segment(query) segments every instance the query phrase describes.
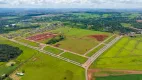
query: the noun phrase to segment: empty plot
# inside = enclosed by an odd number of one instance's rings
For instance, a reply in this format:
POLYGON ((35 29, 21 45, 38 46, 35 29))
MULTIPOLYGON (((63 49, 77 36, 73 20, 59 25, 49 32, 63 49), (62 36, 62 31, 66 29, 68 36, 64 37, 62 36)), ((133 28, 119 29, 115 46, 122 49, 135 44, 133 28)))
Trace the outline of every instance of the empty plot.
MULTIPOLYGON (((68 80, 85 80, 85 76, 84 72, 85 73, 84 69, 80 67, 69 63, 62 60, 57 59, 42 53, 35 55, 34 57, 18 69, 18 72, 20 72, 24 70, 25 71, 25 75, 20 78, 23 80, 64 80, 66 78, 68 80)), ((13 75, 17 76, 14 74, 13 74, 13 75)))
POLYGON ((58 55, 59 54, 62 52, 63 52, 63 51, 49 46, 48 46, 43 49, 47 51, 58 55))
POLYGON ((39 43, 33 42, 25 39, 19 38, 14 39, 16 40, 23 43, 36 47, 39 47, 41 45, 39 43))
POLYGON ((84 63, 87 59, 87 58, 80 56, 67 52, 65 52, 65 53, 60 56, 63 56, 64 57, 72 60, 80 63, 84 63))

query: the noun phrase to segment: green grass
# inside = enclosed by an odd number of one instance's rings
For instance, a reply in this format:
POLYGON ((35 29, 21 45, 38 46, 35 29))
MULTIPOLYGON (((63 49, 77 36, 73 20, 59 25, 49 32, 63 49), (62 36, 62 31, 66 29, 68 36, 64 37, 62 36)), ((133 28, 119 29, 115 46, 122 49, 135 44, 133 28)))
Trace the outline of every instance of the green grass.
POLYGON ((124 37, 109 49, 102 54, 97 60, 97 61, 92 64, 90 68, 95 68, 110 69, 117 69, 132 70, 142 70, 142 55, 141 57, 142 53, 141 54, 142 50, 142 49, 137 49, 141 47, 139 46, 142 46, 142 39, 141 41, 137 41, 141 39, 141 37, 132 38, 128 37, 124 37))
POLYGON ((85 80, 85 74, 84 69, 75 65, 73 65, 67 62, 60 60, 56 58, 51 57, 45 54, 39 53, 41 54, 38 54, 32 59, 20 68, 19 71, 25 70, 25 75, 20 79, 23 80, 85 80))
MULTIPOLYGON (((22 66, 21 67, 19 70, 20 71, 25 70, 25 74, 22 78, 21 80, 64 80, 65 76, 67 79, 65 80, 85 80, 85 73, 84 69, 75 65, 69 63, 47 55, 42 53, 40 53, 37 51, 27 47, 14 43, 4 38, 0 37, 0 44, 8 44, 13 46, 18 47, 22 50, 23 50, 23 52, 20 56, 15 59, 15 61, 18 63, 26 60, 30 58, 31 58, 32 55, 36 53, 38 53, 40 54, 36 54, 34 58, 29 61, 22 66)), ((2 74, 8 71, 14 70, 13 66, 8 68, 4 66, 0 66, 0 73, 2 74)))
POLYGON ((74 52, 81 54, 83 54, 92 48, 100 43, 99 41, 98 41, 94 38, 87 37, 90 35, 101 34, 108 34, 106 35, 111 36, 112 34, 104 32, 95 31, 80 29, 75 28, 63 27, 64 28, 55 29, 57 30, 53 30, 50 32, 57 33, 61 33, 65 35, 66 37, 66 39, 55 44, 56 46, 56 44, 60 44, 59 48, 61 48, 74 52))
POLYGON ((9 66, 3 65, 1 66, 0 67, 0 76, 2 76, 4 74, 9 74, 10 73, 17 68, 17 65, 13 66, 9 66))
POLYGON ((126 75, 116 76, 112 76, 102 77, 98 77, 95 79, 93 80, 142 80, 142 75, 140 74, 133 74, 131 75, 126 75))
POLYGON ((45 47, 44 50, 45 50, 58 55, 59 54, 64 51, 54 48, 53 48, 49 46, 45 47))
POLYGON ((104 47, 104 44, 101 44, 101 45, 87 54, 88 57, 90 57, 99 50, 104 47))
POLYGON ((22 51, 23 49, 23 53, 15 59, 17 60, 15 61, 22 62, 26 60, 32 56, 34 54, 39 52, 37 51, 24 46, 18 44, 10 41, 4 38, 0 37, 0 44, 7 44, 12 46, 19 47, 22 51))
POLYGON ((83 63, 88 59, 81 56, 76 55, 68 52, 65 52, 65 53, 60 56, 63 56, 64 57, 72 60, 80 63, 83 63))
POLYGON ((120 24, 124 27, 131 27, 133 26, 129 23, 122 23, 120 24))
POLYGON ((40 44, 38 43, 27 40, 20 38, 16 38, 15 40, 19 41, 24 43, 35 47, 39 47, 40 44))

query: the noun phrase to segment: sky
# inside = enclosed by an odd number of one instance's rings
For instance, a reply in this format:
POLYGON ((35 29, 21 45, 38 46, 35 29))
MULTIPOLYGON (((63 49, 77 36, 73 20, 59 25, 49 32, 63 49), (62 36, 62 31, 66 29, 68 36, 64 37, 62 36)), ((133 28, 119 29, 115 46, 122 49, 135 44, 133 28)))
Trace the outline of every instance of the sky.
POLYGON ((0 0, 0 8, 142 8, 142 0, 0 0))

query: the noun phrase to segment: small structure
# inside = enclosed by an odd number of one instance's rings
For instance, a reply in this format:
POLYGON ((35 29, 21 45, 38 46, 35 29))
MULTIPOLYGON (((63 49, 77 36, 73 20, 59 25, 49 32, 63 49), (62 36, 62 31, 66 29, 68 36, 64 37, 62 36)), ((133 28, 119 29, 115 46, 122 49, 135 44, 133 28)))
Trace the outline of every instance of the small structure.
POLYGON ((20 72, 21 73, 16 73, 16 75, 20 76, 24 76, 24 73, 20 72))

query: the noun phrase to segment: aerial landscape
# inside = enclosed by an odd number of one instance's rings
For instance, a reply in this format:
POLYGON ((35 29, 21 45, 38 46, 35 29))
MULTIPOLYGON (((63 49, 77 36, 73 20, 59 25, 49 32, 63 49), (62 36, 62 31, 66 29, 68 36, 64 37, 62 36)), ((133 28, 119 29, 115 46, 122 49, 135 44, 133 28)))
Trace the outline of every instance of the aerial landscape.
POLYGON ((6 0, 0 0, 0 80, 142 80, 142 1, 140 0, 135 1, 131 0, 73 0, 52 0, 54 1, 46 0, 12 0, 14 1, 6 0))

